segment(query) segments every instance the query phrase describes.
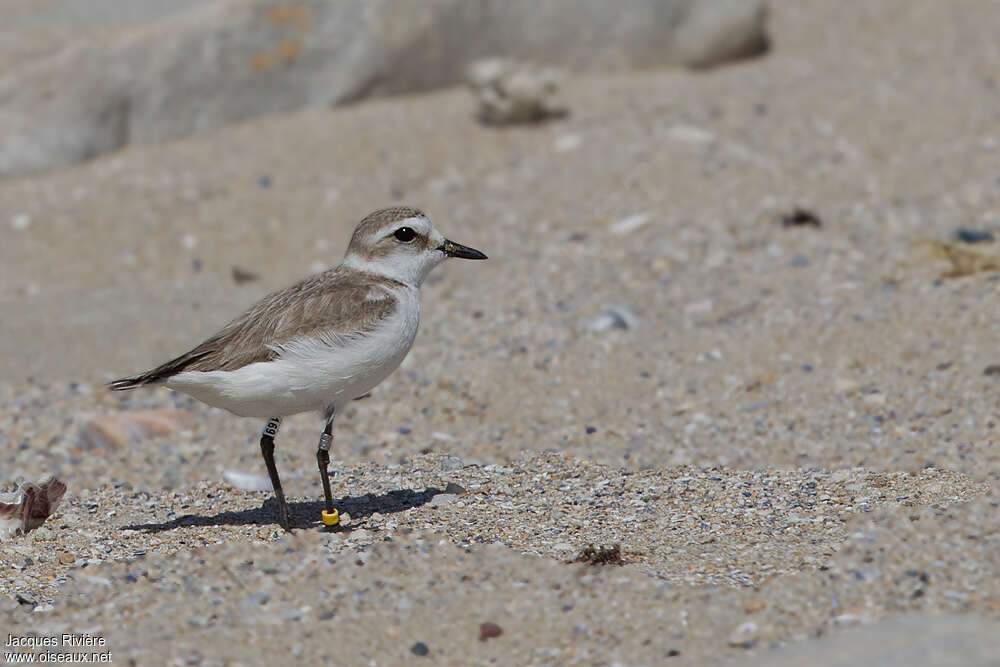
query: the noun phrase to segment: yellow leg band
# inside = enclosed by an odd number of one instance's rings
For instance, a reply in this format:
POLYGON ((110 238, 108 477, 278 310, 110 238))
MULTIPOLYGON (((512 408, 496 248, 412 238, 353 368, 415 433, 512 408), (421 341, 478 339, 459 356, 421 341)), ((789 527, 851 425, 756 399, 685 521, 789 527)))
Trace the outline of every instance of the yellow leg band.
POLYGON ((321 516, 323 524, 329 526, 333 526, 339 524, 339 513, 337 509, 334 509, 332 512, 322 511, 321 516))

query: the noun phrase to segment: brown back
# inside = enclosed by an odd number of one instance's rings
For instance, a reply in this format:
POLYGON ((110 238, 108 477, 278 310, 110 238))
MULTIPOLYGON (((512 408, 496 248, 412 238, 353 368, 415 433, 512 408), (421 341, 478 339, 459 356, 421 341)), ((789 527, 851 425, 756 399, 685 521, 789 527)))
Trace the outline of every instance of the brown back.
POLYGON ((277 355, 271 348, 301 336, 324 334, 324 339, 341 342, 372 332, 380 321, 395 311, 398 302, 389 289, 403 285, 393 280, 342 267, 338 267, 306 279, 295 285, 267 296, 216 334, 188 352, 146 373, 112 382, 109 386, 113 389, 124 389, 165 380, 171 376, 186 371, 231 371, 256 362, 271 360, 277 355))

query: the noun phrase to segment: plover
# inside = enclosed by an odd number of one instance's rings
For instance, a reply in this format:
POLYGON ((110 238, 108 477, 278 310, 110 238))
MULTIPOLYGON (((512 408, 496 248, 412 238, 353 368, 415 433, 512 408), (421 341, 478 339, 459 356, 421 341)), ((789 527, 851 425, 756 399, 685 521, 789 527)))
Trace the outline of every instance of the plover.
POLYGON ((274 442, 282 417, 308 411, 318 411, 325 421, 316 454, 325 497, 324 522, 332 524, 336 521, 328 474, 329 454, 334 419, 350 401, 364 396, 398 367, 412 345, 419 325, 419 287, 429 272, 446 258, 487 259, 482 252, 446 239, 419 209, 404 207, 379 209, 363 219, 355 229, 342 264, 268 296, 194 349, 149 371, 109 383, 110 389, 125 390, 152 384, 163 384, 208 404, 245 417, 268 418, 259 443, 276 498, 279 524, 288 531, 292 526, 274 459, 274 442))

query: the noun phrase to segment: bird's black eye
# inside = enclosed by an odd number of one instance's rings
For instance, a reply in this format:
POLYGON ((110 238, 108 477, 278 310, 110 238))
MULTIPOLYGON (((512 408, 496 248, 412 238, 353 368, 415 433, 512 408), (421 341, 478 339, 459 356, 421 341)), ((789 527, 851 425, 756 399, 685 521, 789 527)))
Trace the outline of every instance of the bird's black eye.
POLYGON ((394 232, 394 236, 398 241, 403 242, 411 242, 416 236, 416 232, 412 228, 408 227, 401 227, 394 232))

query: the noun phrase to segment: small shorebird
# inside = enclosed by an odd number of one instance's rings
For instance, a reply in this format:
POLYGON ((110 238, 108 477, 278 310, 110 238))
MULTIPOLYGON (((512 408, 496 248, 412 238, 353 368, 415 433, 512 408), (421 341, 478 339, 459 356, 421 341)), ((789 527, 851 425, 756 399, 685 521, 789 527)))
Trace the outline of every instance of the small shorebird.
POLYGON ((419 323, 419 287, 429 271, 446 258, 487 259, 482 252, 447 240, 421 211, 403 206, 374 211, 357 225, 341 265, 268 296, 194 349, 145 373, 111 382, 110 389, 123 390, 160 383, 239 416, 269 418, 259 442, 276 498, 279 524, 290 531, 289 515, 274 459, 274 440, 282 417, 312 410, 319 411, 326 421, 316 454, 325 496, 324 522, 333 525, 337 520, 330 489, 328 469, 333 420, 348 402, 364 396, 396 369, 411 348, 419 323))

